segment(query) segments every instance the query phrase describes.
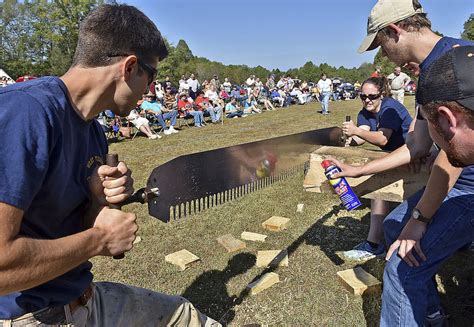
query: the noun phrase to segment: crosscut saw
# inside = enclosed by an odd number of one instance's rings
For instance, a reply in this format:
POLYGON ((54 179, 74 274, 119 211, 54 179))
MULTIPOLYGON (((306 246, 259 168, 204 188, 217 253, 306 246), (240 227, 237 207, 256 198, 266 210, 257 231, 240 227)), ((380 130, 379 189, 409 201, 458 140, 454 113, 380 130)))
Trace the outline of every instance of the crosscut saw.
POLYGON ((319 146, 343 146, 342 131, 339 127, 333 127, 304 132, 212 150, 180 156, 169 161, 159 166, 153 170, 147 182, 147 187, 140 190, 122 204, 123 205, 134 202, 148 203, 149 214, 154 217, 164 222, 181 218, 238 198, 251 192, 261 189, 279 181, 306 170, 309 163, 309 154, 319 146))

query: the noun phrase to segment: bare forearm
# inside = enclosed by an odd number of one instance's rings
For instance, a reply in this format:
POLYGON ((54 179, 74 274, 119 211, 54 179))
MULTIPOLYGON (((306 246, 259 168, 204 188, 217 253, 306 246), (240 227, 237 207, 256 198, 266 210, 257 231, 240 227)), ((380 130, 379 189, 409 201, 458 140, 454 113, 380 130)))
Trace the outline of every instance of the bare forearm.
POLYGON ((90 258, 99 254, 101 249, 100 246, 101 232, 96 228, 92 228, 80 233, 54 240, 34 239, 20 236, 10 242, 1 245, 2 256, 0 258, 0 294, 6 294, 16 291, 28 289, 42 284, 59 276, 76 267, 90 258))
POLYGON ((358 128, 356 132, 356 136, 358 136, 366 141, 370 143, 381 147, 386 145, 388 141, 385 135, 380 131, 369 131, 359 128, 358 128))
POLYGON ((388 154, 382 158, 371 161, 361 167, 361 175, 368 175, 377 173, 388 170, 407 164, 411 161, 411 157, 410 152, 406 145, 403 146, 388 154))
POLYGON ((424 192, 416 207, 420 210, 423 215, 427 217, 432 217, 438 209, 444 199, 456 182, 463 169, 454 167, 450 164, 444 151, 440 151, 435 161, 427 184, 424 192))

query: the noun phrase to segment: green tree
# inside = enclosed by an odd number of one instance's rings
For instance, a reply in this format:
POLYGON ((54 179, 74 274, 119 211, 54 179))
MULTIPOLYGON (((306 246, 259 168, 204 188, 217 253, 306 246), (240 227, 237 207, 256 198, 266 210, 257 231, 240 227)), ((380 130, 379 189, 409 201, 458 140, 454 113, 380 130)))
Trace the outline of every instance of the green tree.
POLYGON ((474 40, 474 13, 472 14, 471 14, 469 18, 464 24, 464 30, 461 36, 463 39, 474 40))

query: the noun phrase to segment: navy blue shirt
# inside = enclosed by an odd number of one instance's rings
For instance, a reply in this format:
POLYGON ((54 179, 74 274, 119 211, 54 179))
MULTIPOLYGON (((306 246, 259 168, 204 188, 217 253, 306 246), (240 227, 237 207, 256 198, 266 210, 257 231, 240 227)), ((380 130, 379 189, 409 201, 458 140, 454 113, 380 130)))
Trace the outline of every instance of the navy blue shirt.
MULTIPOLYGON (((94 169, 103 162, 107 149, 107 142, 99 124, 94 120, 87 122, 81 119, 71 105, 65 84, 58 77, 46 77, 9 86, 0 90, 0 134, 0 201, 24 210, 24 214, 19 234, 28 237, 43 239, 56 239, 77 233, 83 230, 83 217, 90 199, 88 181, 94 169)), ((44 284, 31 289, 0 296, 0 319, 9 319, 50 306, 62 306, 79 297, 92 281, 91 262, 85 262, 70 271, 44 284)))
MULTIPOLYGON (((474 41, 458 39, 447 37, 442 37, 437 43, 430 53, 420 65, 420 76, 424 74, 427 70, 429 66, 441 56, 455 46, 459 45, 460 46, 474 45, 474 41)), ((464 168, 454 187, 455 188, 474 192, 474 165, 471 165, 464 168)), ((424 119, 418 111, 417 119, 424 119)))
POLYGON ((387 144, 380 148, 387 151, 392 151, 405 144, 405 141, 412 119, 406 108, 399 102, 389 97, 387 97, 382 99, 381 107, 378 113, 372 113, 364 108, 358 113, 357 124, 358 126, 365 125, 369 126, 371 131, 377 131, 382 128, 392 129, 392 134, 388 140, 387 144))

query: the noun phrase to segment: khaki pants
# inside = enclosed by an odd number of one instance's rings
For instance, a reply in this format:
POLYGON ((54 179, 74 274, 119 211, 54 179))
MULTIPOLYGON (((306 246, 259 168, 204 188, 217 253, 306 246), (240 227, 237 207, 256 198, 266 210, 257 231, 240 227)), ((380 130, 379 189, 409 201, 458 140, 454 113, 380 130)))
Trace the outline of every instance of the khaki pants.
POLYGON ((403 88, 399 90, 390 90, 392 98, 396 100, 402 104, 404 103, 404 90, 403 88))
POLYGON ((103 282, 93 284, 93 295, 86 305, 79 307, 71 313, 68 304, 62 308, 44 309, 34 313, 27 314, 14 320, 0 320, 0 327, 35 326, 50 326, 111 327, 122 326, 126 327, 137 326, 203 326, 208 327, 221 326, 221 324, 202 314, 187 300, 179 296, 172 296, 144 289, 116 283, 103 282))

